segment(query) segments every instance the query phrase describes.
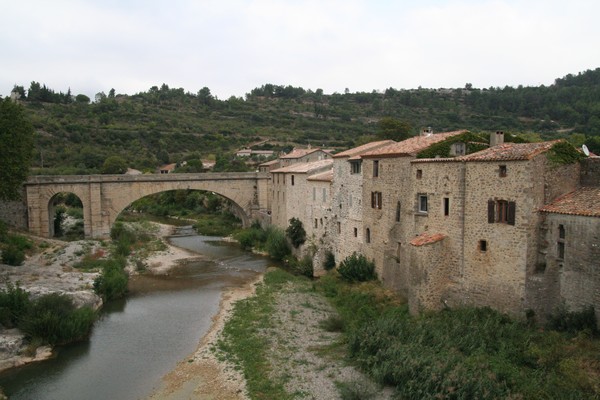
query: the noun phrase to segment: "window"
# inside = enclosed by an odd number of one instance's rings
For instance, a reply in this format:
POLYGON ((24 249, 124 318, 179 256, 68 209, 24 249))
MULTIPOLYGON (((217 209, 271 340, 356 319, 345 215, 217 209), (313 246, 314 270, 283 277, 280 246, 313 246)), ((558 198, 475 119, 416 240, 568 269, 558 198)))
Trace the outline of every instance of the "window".
POLYGON ((382 193, 380 192, 371 192, 371 203, 372 208, 379 209, 383 208, 382 207, 382 193))
POLYGON ((427 213, 428 211, 428 199, 427 195, 423 194, 419 194, 418 197, 418 212, 421 213, 427 213))
POLYGON ((444 216, 449 216, 450 206, 450 199, 448 198, 444 198, 444 216))
POLYGON ((351 174, 360 174, 361 172, 361 161, 352 161, 350 162, 351 168, 351 174))
POLYGON ((479 250, 482 252, 486 252, 487 250, 487 241, 485 240, 480 240, 479 243, 479 250))
POLYGON ((341 232, 341 223, 339 222, 337 222, 337 233, 340 234, 341 232))
POLYGON ((558 226, 558 230, 557 251, 557 258, 561 260, 564 260, 565 252, 565 242, 566 234, 564 225, 560 224, 558 226))
POLYGON ((367 228, 365 234, 366 239, 366 243, 371 243, 371 235, 370 228, 367 228))
POLYGON ((462 142, 452 143, 450 151, 450 155, 457 156, 465 155, 466 151, 466 148, 465 143, 462 142))
POLYGON ((318 228, 318 219, 315 218, 314 221, 314 228, 318 228))
POLYGON ((294 186, 295 182, 294 175, 291 175, 291 185, 294 186))
POLYGON ((401 258, 401 242, 399 242, 397 243, 396 254, 395 260, 399 265, 401 258))
POLYGON ((313 187, 313 201, 316 201, 316 187, 313 187))
POLYGON ((421 169, 417 169, 416 174, 416 179, 421 179, 422 177, 422 171, 421 169))
POLYGON ((507 175, 507 166, 505 165, 500 165, 499 168, 499 176, 502 177, 506 177, 507 175))
POLYGON ((358 231, 356 227, 354 228, 353 229, 354 237, 357 237, 358 235, 358 231))
POLYGON ((374 160, 373 163, 373 177, 378 177, 379 175, 379 160, 374 160))
POLYGON ((395 220, 396 222, 400 222, 401 214, 401 205, 400 201, 397 202, 396 213, 395 220))
POLYGON ((516 209, 516 203, 511 201, 503 200, 488 200, 488 223, 503 223, 511 225, 515 225, 516 209))
POLYGON ((322 202, 326 202, 327 198, 327 190, 328 189, 324 188, 322 190, 322 202))

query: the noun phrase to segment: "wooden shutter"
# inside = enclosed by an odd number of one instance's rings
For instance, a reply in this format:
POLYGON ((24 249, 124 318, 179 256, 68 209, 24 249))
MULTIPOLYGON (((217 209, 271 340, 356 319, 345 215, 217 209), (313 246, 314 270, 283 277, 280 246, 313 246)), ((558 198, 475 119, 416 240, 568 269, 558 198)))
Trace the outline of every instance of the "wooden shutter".
POLYGON ((489 200, 488 203, 488 223, 494 223, 495 221, 495 201, 493 200, 489 200))
POLYGON ((507 221, 507 223, 511 225, 515 225, 516 209, 516 203, 514 202, 508 202, 507 221))

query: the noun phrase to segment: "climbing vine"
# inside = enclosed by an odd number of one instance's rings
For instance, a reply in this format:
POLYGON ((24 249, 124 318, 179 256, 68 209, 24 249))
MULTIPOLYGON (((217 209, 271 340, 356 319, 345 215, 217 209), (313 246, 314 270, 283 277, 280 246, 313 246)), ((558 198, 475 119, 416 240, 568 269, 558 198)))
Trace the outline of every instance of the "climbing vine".
POLYGON ((560 141, 553 145, 552 148, 548 151, 547 156, 548 160, 554 164, 559 165, 573 164, 581 160, 586 157, 580 152, 572 145, 566 141, 560 141))

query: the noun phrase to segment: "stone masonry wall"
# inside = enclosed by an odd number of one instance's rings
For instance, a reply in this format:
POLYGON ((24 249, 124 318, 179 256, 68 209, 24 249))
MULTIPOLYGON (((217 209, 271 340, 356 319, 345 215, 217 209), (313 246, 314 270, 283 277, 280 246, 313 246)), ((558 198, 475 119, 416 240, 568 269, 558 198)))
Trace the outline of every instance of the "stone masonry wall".
POLYGON ((26 204, 23 201, 20 200, 16 201, 6 201, 0 202, 0 220, 4 221, 10 226, 20 229, 27 229, 28 225, 27 208, 26 204))
POLYGON ((600 157, 590 157, 582 161, 581 166, 581 182, 582 186, 593 186, 597 187, 600 186, 600 157))

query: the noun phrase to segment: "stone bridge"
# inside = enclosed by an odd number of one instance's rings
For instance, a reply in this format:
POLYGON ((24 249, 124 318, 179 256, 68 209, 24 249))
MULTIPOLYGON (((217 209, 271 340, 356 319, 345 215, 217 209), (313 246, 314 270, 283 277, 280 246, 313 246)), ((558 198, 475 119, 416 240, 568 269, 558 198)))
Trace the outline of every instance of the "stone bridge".
POLYGON ((52 237, 54 233, 53 219, 56 195, 63 192, 75 193, 83 202, 84 232, 86 238, 103 238, 109 236, 111 227, 120 213, 135 200, 156 193, 172 190, 184 189, 208 191, 218 194, 232 201, 238 215, 246 227, 253 219, 262 219, 267 215, 268 189, 268 173, 246 173, 153 174, 149 175, 85 175, 63 176, 31 176, 25 184, 28 225, 29 232, 44 237, 52 237))

